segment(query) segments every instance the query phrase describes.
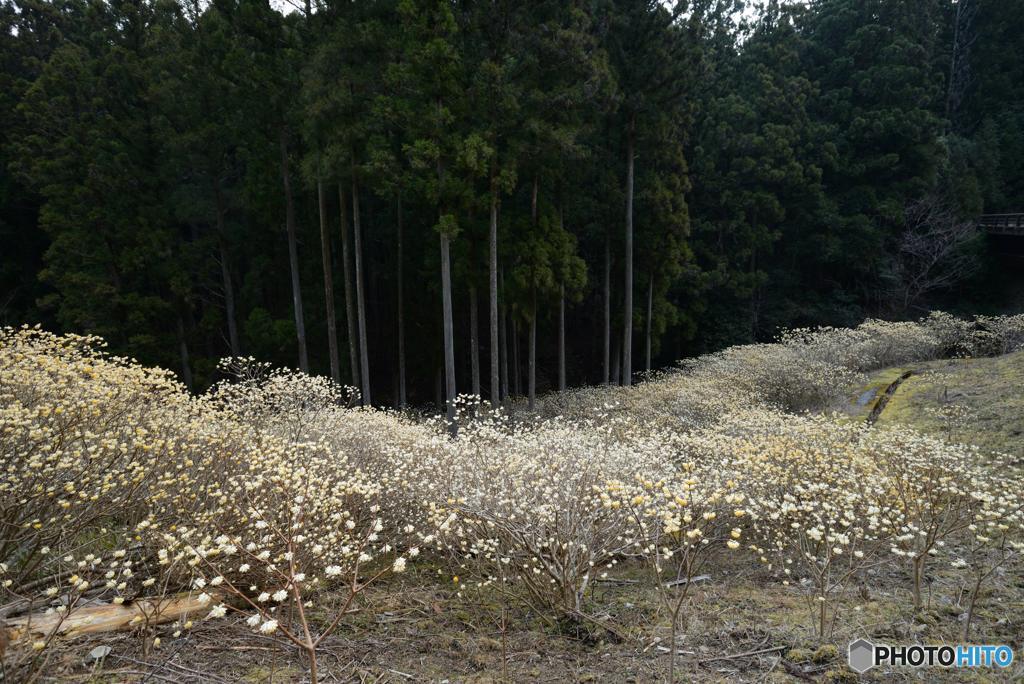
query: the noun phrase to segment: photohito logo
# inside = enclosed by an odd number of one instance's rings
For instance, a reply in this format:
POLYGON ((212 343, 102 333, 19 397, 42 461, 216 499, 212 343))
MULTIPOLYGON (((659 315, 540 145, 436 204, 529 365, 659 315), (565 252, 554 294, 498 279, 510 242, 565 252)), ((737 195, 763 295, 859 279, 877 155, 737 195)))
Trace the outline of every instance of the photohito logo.
POLYGON ((850 668, 858 673, 863 673, 874 667, 882 665, 896 666, 962 668, 989 667, 1007 668, 1012 664, 1014 657, 1013 649, 1006 645, 895 645, 875 644, 865 639, 859 639, 849 644, 848 659, 850 668))

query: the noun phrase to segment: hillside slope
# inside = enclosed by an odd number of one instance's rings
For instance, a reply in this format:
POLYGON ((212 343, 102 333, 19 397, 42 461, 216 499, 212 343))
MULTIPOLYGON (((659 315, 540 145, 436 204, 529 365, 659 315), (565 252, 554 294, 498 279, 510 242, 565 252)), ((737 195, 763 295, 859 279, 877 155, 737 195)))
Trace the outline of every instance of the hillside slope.
POLYGON ((878 426, 904 425, 929 433, 980 446, 987 450, 996 450, 1024 459, 1024 350, 1005 355, 989 358, 943 359, 884 369, 871 375, 868 383, 857 387, 849 398, 849 410, 855 417, 865 419, 889 384, 908 371, 914 373, 900 384, 877 419, 878 426))

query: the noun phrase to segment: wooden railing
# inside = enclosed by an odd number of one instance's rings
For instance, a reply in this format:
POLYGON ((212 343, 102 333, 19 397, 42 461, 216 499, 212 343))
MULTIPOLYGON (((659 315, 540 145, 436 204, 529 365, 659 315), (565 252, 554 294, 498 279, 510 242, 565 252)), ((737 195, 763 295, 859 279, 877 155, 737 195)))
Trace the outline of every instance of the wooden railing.
POLYGON ((989 234, 998 235, 1003 235, 1024 236, 1024 213, 1015 213, 1013 214, 990 214, 982 215, 979 219, 978 225, 984 228, 989 234))

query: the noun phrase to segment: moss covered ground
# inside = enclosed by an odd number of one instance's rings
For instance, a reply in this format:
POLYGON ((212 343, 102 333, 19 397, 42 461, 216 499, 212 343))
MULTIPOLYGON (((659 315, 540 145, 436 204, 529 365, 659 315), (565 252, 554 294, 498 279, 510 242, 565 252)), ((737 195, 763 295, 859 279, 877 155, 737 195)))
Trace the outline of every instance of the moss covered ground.
POLYGON ((907 370, 913 370, 914 374, 902 382, 877 421, 877 426, 904 425, 932 434, 1002 452, 1024 459, 1024 350, 1000 357, 938 360, 901 368, 890 368, 872 374, 864 385, 852 388, 846 410, 853 419, 865 419, 878 397, 889 384, 907 370), (865 394, 874 391, 877 395, 864 403, 865 394))

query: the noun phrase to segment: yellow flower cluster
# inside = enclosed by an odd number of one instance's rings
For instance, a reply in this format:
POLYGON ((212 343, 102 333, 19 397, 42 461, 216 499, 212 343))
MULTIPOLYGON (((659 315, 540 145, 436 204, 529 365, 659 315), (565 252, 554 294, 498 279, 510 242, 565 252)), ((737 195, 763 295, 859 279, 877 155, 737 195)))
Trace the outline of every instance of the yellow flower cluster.
MULTIPOLYGON (((192 398, 168 373, 146 369, 129 360, 106 356, 98 339, 74 336, 59 337, 34 329, 0 331, 0 457, 4 466, 0 479, 2 523, 11 531, 0 543, 5 588, 15 596, 39 586, 38 577, 60 578, 57 584, 42 589, 54 610, 72 611, 85 595, 120 602, 138 595, 191 589, 201 603, 209 603, 215 592, 232 594, 263 617, 257 628, 270 623, 279 605, 289 599, 307 607, 311 591, 336 583, 351 587, 352 599, 366 584, 365 576, 402 572, 418 552, 415 526, 382 510, 383 488, 341 453, 323 443, 301 439, 302 424, 341 402, 342 392, 328 383, 294 373, 274 373, 218 387, 206 397, 192 398)), ((209 605, 209 618, 226 615, 226 605, 209 605)))
POLYGON ((367 583, 414 568, 422 553, 446 562, 457 591, 487 588, 523 601, 553 620, 585 613, 587 588, 626 561, 643 559, 676 624, 690 580, 722 554, 749 554, 777 577, 817 599, 816 626, 824 633, 834 598, 887 563, 907 566, 917 601, 926 562, 943 556, 949 567, 980 574, 1022 548, 1024 480, 1009 460, 905 430, 871 430, 832 418, 784 412, 824 406, 863 372, 884 365, 946 354, 1012 350, 1024 343, 1024 317, 980 319, 972 324, 937 313, 918 323, 868 322, 853 330, 792 331, 774 344, 739 347, 704 357, 636 387, 570 391, 544 399, 538 416, 492 412, 470 399, 460 401, 461 434, 453 440, 440 420, 352 407, 354 391, 298 372, 273 370, 250 359, 230 359, 222 368, 235 377, 193 398, 167 373, 103 353, 101 340, 25 328, 0 330, 0 525, 0 586, 13 595, 43 600, 53 611, 72 611, 85 598, 118 601, 187 589, 205 605, 203 616, 212 620, 242 609, 252 630, 281 634, 309 653, 340 622, 367 583), (303 616, 326 587, 343 596, 327 630, 314 633, 303 616), (282 620, 282 605, 294 606, 299 621, 282 620))

